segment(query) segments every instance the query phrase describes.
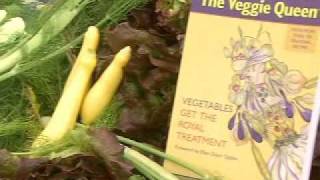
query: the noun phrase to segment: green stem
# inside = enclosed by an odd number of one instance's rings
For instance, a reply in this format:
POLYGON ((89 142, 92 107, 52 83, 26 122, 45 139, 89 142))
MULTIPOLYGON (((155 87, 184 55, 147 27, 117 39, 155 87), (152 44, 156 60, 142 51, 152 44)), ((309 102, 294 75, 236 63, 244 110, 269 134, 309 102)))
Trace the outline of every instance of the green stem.
POLYGON ((172 174, 167 171, 162 167, 153 161, 146 157, 140 153, 127 147, 126 147, 124 151, 124 158, 128 160, 143 171, 142 173, 155 178, 153 179, 160 180, 178 180, 178 178, 172 174))
MULTIPOLYGON (((148 167, 145 166, 141 164, 135 163, 137 164, 131 163, 134 164, 135 169, 136 169, 145 177, 149 180, 158 180, 156 179, 155 179, 152 173, 148 168, 148 167)), ((131 161, 128 157, 126 160, 130 162, 132 162, 132 159, 131 161)))
POLYGON ((271 180, 271 176, 266 163, 262 154, 258 147, 256 146, 254 141, 251 140, 250 143, 251 141, 251 148, 254 158, 259 170, 261 175, 263 176, 264 180, 271 180))
POLYGON ((30 40, 30 39, 34 36, 29 34, 25 36, 21 41, 22 42, 20 42, 15 46, 9 50, 4 54, 0 56, 0 59, 4 59, 10 55, 11 54, 15 52, 30 40))
POLYGON ((35 153, 31 152, 11 152, 12 155, 19 156, 23 156, 32 155, 35 153))
POLYGON ((118 140, 122 143, 136 147, 144 151, 158 156, 174 163, 191 171, 200 176, 202 180, 209 180, 216 179, 206 171, 177 158, 173 156, 160 151, 145 144, 137 142, 127 138, 121 136, 117 136, 118 140))
POLYGON ((125 152, 123 158, 129 162, 131 162, 131 163, 135 168, 136 169, 144 176, 151 180, 155 180, 155 178, 153 178, 157 175, 147 167, 141 163, 137 163, 139 162, 133 157, 132 157, 126 153, 125 152))
POLYGON ((47 43, 58 34, 65 29, 65 28, 91 0, 69 0, 64 3, 59 10, 57 10, 35 35, 27 42, 20 48, 16 50, 16 51, 5 57, 0 61, 0 74, 8 71, 13 67, 26 56, 35 50, 41 47, 42 45, 47 43))
MULTIPOLYGON (((59 49, 42 58, 36 62, 34 63, 27 63, 21 66, 17 65, 9 71, 5 73, 1 74, 2 73, 1 68, 1 62, 0 65, 0 82, 17 75, 31 69, 44 63, 59 55, 64 53, 71 48, 74 47, 81 42, 84 36, 84 34, 82 34, 72 41, 59 49)), ((113 5, 111 6, 115 7, 110 9, 112 10, 107 11, 107 12, 104 18, 98 22, 95 26, 100 27, 106 26, 107 27, 116 23, 118 23, 113 20, 116 19, 121 19, 120 17, 124 16, 125 15, 130 11, 135 8, 145 4, 145 3, 149 1, 150 0, 142 0, 136 1, 128 0, 124 3, 120 3, 120 2, 113 5)), ((7 70, 9 70, 7 65, 7 70)))

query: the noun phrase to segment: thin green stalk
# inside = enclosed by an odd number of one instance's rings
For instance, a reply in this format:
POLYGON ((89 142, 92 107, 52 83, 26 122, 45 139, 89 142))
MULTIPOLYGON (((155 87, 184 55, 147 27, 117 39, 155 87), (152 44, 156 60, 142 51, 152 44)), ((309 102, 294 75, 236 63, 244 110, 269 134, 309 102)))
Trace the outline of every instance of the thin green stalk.
POLYGON ((160 151, 148 145, 134 141, 130 139, 121 136, 117 136, 118 139, 121 143, 133 146, 138 148, 144 151, 158 156, 174 163, 191 171, 198 175, 204 180, 211 180, 215 179, 215 177, 211 175, 206 171, 188 163, 175 157, 160 151))
POLYGON ((255 159, 255 161, 260 172, 264 179, 265 180, 270 180, 272 179, 265 160, 264 159, 264 158, 261 152, 257 146, 256 146, 254 141, 251 140, 250 143, 251 141, 251 148, 253 155, 255 159))
MULTIPOLYGON (((136 169, 145 177, 149 180, 158 180, 154 178, 155 177, 151 175, 148 169, 148 168, 143 165, 137 163, 134 165, 135 169, 136 169)), ((124 159, 126 160, 130 162, 131 162, 130 159, 124 159)))
POLYGON ((82 40, 83 36, 84 35, 81 35, 68 44, 64 46, 56 51, 43 58, 38 62, 34 63, 29 63, 25 65, 22 66, 18 65, 16 66, 8 72, 1 75, 0 76, 0 82, 24 72, 38 66, 39 65, 46 62, 51 59, 61 54, 62 54, 72 47, 76 46, 82 40))
POLYGON ((27 42, 20 48, 14 52, 0 60, 0 74, 8 71, 13 67, 26 56, 33 52, 35 50, 39 48, 43 45, 47 43, 58 34, 65 29, 65 28, 79 13, 91 0, 69 0, 64 3, 60 9, 55 12, 35 35, 27 42))
POLYGON ((137 162, 135 158, 133 158, 127 154, 125 153, 123 157, 126 161, 131 162, 131 164, 133 164, 135 168, 136 169, 144 176, 151 180, 155 180, 155 178, 153 178, 157 175, 154 172, 150 171, 150 169, 144 165, 140 163, 137 162))
POLYGON ((38 148, 31 148, 29 151, 25 152, 16 152, 12 153, 13 155, 20 156, 27 156, 29 155, 37 157, 44 157, 46 156, 51 158, 62 157, 66 157, 70 155, 74 155, 75 153, 86 152, 91 152, 91 146, 90 144, 91 138, 87 133, 87 129, 88 127, 78 124, 76 129, 72 130, 68 134, 58 141, 47 144, 44 145, 38 148))
POLYGON ((172 174, 167 171, 162 167, 153 161, 146 157, 140 153, 127 147, 126 147, 124 151, 124 158, 128 160, 135 165, 137 165, 141 168, 142 168, 144 172, 142 173, 145 173, 153 177, 158 180, 178 180, 178 178, 172 174))
POLYGON ((29 41, 33 36, 29 34, 27 34, 20 42, 13 47, 9 49, 6 49, 6 52, 0 56, 0 59, 3 59, 7 57, 11 54, 16 51, 29 41))
POLYGON ((34 152, 11 152, 12 155, 19 156, 27 156, 35 154, 34 152))

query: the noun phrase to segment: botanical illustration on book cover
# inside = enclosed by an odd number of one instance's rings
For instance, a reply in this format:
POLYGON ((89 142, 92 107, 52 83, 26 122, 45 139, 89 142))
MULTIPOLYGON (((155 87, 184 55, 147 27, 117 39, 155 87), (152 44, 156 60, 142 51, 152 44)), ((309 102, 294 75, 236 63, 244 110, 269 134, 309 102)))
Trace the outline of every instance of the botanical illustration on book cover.
POLYGON ((299 180, 302 173, 304 156, 308 138, 308 125, 311 119, 314 96, 307 91, 316 88, 317 77, 305 77, 303 73, 297 69, 292 69, 277 56, 272 44, 272 35, 261 27, 255 36, 247 36, 239 26, 239 34, 236 39, 230 38, 230 46, 224 48, 225 57, 231 61, 232 68, 234 73, 230 87, 229 99, 237 108, 236 113, 229 119, 228 128, 232 133, 235 143, 244 146, 251 146, 252 153, 260 172, 265 179, 280 180, 299 180), (263 157, 261 151, 257 145, 263 142, 267 142, 273 150, 272 156, 266 158, 263 157), (302 119, 305 121, 303 127, 295 125, 302 119))

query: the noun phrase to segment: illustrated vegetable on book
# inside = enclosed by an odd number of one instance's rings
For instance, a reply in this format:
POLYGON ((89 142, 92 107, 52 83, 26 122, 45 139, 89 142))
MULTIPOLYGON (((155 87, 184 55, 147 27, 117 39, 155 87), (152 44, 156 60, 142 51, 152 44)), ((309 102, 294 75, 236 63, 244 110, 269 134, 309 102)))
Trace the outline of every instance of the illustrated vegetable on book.
POLYGON ((232 131, 235 141, 239 143, 246 142, 250 142, 252 147, 252 151, 261 173, 266 180, 270 179, 275 180, 299 180, 302 173, 303 161, 306 150, 306 146, 308 138, 308 126, 311 120, 312 110, 314 95, 304 91, 316 88, 317 77, 311 78, 305 77, 300 71, 295 69, 291 70, 287 65, 279 60, 274 56, 274 52, 269 33, 264 31, 262 26, 255 37, 245 36, 240 27, 239 30, 240 40, 230 39, 231 48, 225 48, 225 54, 227 58, 231 60, 232 66, 235 73, 230 86, 230 91, 229 100, 238 107, 237 111, 229 121, 228 129, 232 131), (267 141, 273 149, 273 153, 266 164, 256 144, 262 143, 263 141, 267 141), (306 123, 299 132, 296 125, 300 116, 306 123))

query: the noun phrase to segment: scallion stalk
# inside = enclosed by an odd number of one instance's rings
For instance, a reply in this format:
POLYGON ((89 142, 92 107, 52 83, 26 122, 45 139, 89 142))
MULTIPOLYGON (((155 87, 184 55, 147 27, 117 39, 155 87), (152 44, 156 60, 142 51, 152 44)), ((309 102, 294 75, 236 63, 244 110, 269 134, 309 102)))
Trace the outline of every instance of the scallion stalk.
POLYGON ((126 147, 124 151, 124 159, 125 159, 131 162, 133 165, 139 167, 137 168, 143 171, 142 173, 152 177, 157 180, 178 180, 178 178, 153 161, 146 157, 140 153, 134 150, 127 147, 126 147))
POLYGON ((214 176, 210 174, 210 173, 191 164, 175 157, 160 151, 154 148, 153 148, 149 145, 148 145, 141 143, 135 141, 121 136, 117 136, 118 139, 121 143, 135 147, 136 147, 144 151, 155 155, 165 159, 174 163, 180 166, 189 170, 198 175, 199 175, 202 180, 215 180, 220 178, 215 176, 214 176))

